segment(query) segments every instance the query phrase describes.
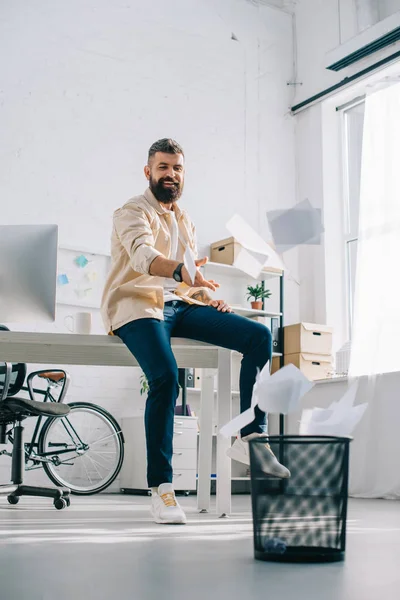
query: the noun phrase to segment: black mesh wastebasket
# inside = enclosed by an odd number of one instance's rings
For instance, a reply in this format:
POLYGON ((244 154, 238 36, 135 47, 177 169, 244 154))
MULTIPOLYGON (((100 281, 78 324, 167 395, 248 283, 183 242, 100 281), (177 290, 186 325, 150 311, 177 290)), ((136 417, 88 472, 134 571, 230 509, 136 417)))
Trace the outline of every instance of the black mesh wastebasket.
POLYGON ((255 558, 262 560, 307 562, 336 561, 344 559, 346 535, 346 524, 348 485, 349 438, 322 436, 269 436, 269 444, 276 457, 291 471, 290 479, 278 479, 265 473, 266 438, 257 438, 250 441, 251 488, 253 517, 255 558))

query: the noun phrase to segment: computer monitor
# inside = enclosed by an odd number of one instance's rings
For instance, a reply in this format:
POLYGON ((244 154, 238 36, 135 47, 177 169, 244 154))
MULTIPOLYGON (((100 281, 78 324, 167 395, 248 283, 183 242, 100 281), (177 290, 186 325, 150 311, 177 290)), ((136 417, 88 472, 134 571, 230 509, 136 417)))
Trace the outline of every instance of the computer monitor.
POLYGON ((57 262, 58 225, 0 225, 0 322, 9 323, 40 321, 54 321, 55 317, 57 262))

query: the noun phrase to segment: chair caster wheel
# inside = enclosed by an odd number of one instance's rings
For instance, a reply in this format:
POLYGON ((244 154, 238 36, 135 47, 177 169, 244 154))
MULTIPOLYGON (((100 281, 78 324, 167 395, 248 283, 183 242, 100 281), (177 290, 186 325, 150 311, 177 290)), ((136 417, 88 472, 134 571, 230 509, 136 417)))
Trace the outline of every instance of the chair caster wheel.
POLYGON ((70 497, 68 496, 69 497, 64 497, 65 502, 66 500, 67 506, 68 507, 69 507, 71 503, 70 497))
POLYGON ((6 497, 8 498, 7 499, 9 503, 9 504, 14 505, 18 504, 18 503, 20 499, 18 496, 10 495, 6 497))
POLYGON ((67 499, 62 497, 55 500, 54 501, 54 506, 57 510, 61 510, 68 506, 67 499))

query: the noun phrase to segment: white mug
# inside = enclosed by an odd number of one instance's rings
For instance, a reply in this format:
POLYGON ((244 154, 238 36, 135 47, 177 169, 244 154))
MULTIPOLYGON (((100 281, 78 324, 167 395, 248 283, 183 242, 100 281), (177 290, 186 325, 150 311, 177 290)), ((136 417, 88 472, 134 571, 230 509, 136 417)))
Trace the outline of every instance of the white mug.
POLYGON ((64 322, 65 325, 69 331, 74 333, 81 334, 91 334, 91 312, 78 312, 73 315, 69 315, 65 317, 64 322), (69 325, 69 320, 71 320, 72 326, 69 325))

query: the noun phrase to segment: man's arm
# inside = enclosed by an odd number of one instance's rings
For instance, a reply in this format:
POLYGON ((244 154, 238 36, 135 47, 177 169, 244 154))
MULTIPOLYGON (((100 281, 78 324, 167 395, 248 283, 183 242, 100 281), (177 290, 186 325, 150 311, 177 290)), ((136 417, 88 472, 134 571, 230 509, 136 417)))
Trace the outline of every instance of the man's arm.
POLYGON ((203 289, 196 290, 190 294, 189 295, 190 297, 194 299, 206 303, 204 304, 208 304, 212 299, 210 295, 207 291, 207 289, 203 289))
POLYGON ((129 202, 123 207, 115 211, 113 221, 115 231, 122 245, 127 252, 130 258, 130 263, 134 271, 143 274, 149 274, 149 267, 156 257, 163 255, 155 248, 155 242, 149 218, 145 211, 134 202, 129 202))
POLYGON ((154 259, 150 265, 149 274, 153 276, 157 276, 171 278, 173 277, 173 273, 179 263, 178 261, 168 259, 161 255, 154 259))
MULTIPOLYGON (((173 272, 180 263, 166 258, 163 256, 157 256, 150 265, 149 274, 155 276, 171 278, 173 277, 173 272)), ((183 282, 192 287, 204 287, 215 291, 219 284, 212 280, 208 281, 205 279, 199 269, 197 268, 194 283, 190 278, 189 273, 184 265, 181 272, 183 282)), ((199 267, 207 262, 207 258, 195 260, 196 266, 199 267)))

